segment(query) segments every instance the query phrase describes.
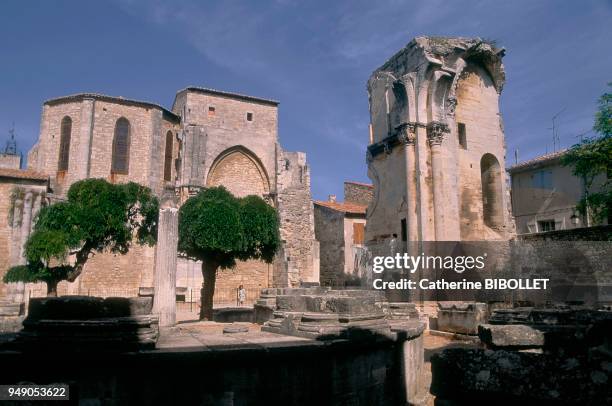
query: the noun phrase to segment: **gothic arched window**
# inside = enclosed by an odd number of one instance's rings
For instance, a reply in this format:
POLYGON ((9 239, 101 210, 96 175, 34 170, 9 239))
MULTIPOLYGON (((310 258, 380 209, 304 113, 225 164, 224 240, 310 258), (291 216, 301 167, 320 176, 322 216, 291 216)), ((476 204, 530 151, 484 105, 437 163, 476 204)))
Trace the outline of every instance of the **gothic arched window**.
POLYGON ((129 164, 130 134, 130 123, 126 118, 122 117, 117 120, 115 127, 113 142, 112 161, 111 172, 118 174, 128 174, 129 164))
POLYGON ((61 122, 60 141, 60 145, 58 163, 58 171, 64 171, 68 170, 69 156, 71 137, 72 121, 69 116, 65 116, 61 122))
POLYGON ((166 135, 165 145, 164 166, 164 181, 171 181, 172 163, 173 138, 172 131, 168 131, 166 135))

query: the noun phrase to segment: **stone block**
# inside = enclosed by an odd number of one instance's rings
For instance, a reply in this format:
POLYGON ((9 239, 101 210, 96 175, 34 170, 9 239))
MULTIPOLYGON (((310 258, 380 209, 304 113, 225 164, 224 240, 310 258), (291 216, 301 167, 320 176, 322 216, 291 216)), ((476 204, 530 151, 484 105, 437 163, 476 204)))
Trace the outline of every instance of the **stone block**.
POLYGON ((460 302, 442 303, 438 303, 437 328, 442 331, 465 334, 478 334, 478 325, 487 321, 487 305, 484 303, 466 303, 460 302))
POLYGON ((545 342, 545 336, 543 331, 528 325, 503 325, 481 324, 478 328, 478 334, 482 342, 488 346, 497 347, 512 347, 525 348, 542 347, 545 342))
POLYGON ((501 400, 505 404, 550 404, 597 405, 610 404, 612 397, 610 390, 610 382, 612 378, 612 368, 610 368, 610 355, 599 352, 593 352, 588 356, 584 355, 567 357, 567 355, 512 351, 453 348, 432 356, 432 379, 431 392, 441 404, 498 404, 501 400))
POLYGON ((248 308, 244 307, 242 308, 239 307, 235 308, 229 308, 213 309, 213 321, 223 323, 246 322, 253 322, 255 314, 254 308, 248 308))

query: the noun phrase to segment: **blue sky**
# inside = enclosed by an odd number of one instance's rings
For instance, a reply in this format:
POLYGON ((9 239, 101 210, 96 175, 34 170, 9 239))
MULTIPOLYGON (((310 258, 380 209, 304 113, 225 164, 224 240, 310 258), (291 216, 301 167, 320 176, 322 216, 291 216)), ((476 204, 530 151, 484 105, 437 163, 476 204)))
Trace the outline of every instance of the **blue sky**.
POLYGON ((391 0, 313 1, 182 1, 7 1, 0 4, 0 141, 2 148, 14 120, 20 149, 27 152, 38 136, 41 106, 45 99, 80 92, 95 92, 154 102, 170 107, 176 91, 191 84, 281 100, 279 136, 285 149, 306 151, 311 168, 313 196, 321 200, 331 193, 341 196, 343 180, 368 181, 365 162, 369 117, 365 84, 371 72, 414 37, 422 35, 477 36, 490 39, 507 48, 505 63, 507 80, 501 100, 508 149, 507 160, 513 163, 515 147, 521 160, 552 151, 551 117, 563 109, 557 121, 562 147, 576 143, 578 134, 591 130, 597 98, 612 79, 612 2, 606 0, 558 1, 395 1, 391 0))

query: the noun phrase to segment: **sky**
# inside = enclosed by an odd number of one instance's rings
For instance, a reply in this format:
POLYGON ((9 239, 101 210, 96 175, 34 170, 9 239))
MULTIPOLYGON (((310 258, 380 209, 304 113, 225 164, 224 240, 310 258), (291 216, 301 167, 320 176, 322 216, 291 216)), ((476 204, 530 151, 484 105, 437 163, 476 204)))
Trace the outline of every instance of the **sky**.
POLYGON ((369 182, 365 160, 369 118, 366 82, 373 71, 416 36, 476 36, 493 40, 508 50, 504 59, 507 80, 501 98, 507 148, 507 164, 513 164, 515 148, 521 161, 553 151, 552 117, 560 112, 556 120, 561 147, 571 146, 591 130, 598 97, 607 90, 612 78, 612 0, 557 1, 440 1, 355 0, 198 1, 194 0, 24 1, 6 0, 0 3, 0 146, 2 150, 14 121, 19 149, 26 153, 38 138, 42 104, 46 99, 82 92, 93 92, 153 102, 170 108, 176 91, 191 85, 212 88, 279 100, 279 137, 285 151, 305 151, 311 170, 312 197, 325 200, 330 193, 341 196, 344 180, 369 182))

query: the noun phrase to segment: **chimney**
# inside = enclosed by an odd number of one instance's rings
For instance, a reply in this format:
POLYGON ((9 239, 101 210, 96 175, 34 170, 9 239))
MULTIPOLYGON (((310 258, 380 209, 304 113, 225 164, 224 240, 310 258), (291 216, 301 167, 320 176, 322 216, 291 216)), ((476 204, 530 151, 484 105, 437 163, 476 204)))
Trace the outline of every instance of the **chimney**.
POLYGON ((329 195, 329 202, 334 202, 335 204, 336 200, 336 195, 329 195))

